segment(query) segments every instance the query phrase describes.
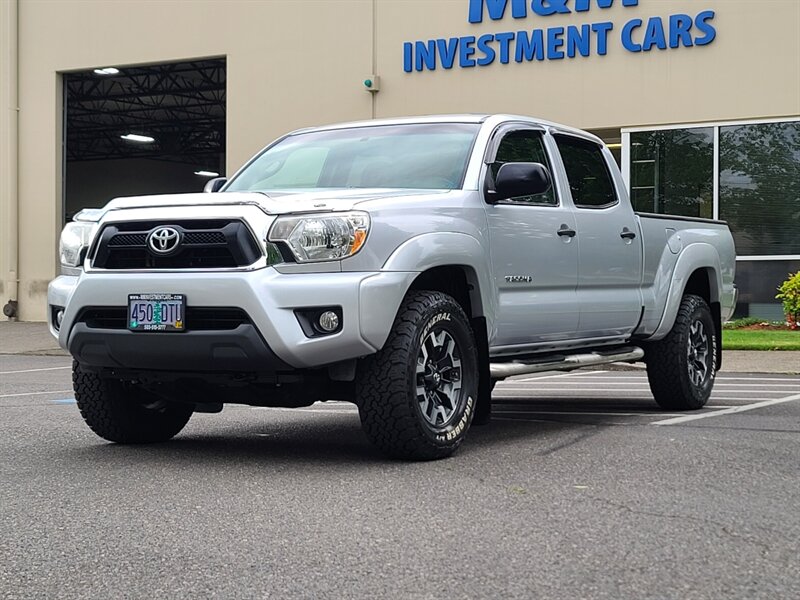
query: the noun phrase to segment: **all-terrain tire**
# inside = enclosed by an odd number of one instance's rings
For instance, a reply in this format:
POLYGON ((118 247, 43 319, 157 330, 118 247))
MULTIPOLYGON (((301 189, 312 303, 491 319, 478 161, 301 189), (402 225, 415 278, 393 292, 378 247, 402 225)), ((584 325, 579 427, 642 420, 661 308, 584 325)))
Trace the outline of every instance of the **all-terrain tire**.
POLYGON ((710 397, 715 378, 719 341, 709 306, 701 297, 694 295, 685 295, 682 300, 674 325, 666 337, 647 346, 645 357, 650 388, 659 406, 668 410, 694 410, 702 408, 710 397))
POLYGON ((192 406, 166 402, 151 394, 137 385, 101 376, 96 373, 83 370, 77 361, 73 361, 73 387, 80 412, 88 426, 99 436, 109 441, 125 444, 135 444, 161 442, 169 440, 182 430, 192 415, 192 406))
POLYGON ((477 347, 469 322, 460 305, 451 296, 435 291, 411 291, 403 301, 386 343, 379 352, 360 361, 356 382, 356 395, 363 429, 369 440, 388 456, 401 459, 428 460, 443 458, 452 454, 464 440, 475 412, 478 389, 477 347))

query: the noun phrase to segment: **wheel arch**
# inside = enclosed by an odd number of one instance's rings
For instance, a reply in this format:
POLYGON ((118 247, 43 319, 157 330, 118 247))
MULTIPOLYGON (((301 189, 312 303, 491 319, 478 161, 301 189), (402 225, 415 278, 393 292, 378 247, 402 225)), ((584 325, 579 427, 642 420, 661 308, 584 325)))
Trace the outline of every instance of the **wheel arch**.
POLYGON ((468 318, 483 317, 483 301, 480 294, 480 284, 474 268, 468 265, 450 265, 432 267, 418 274, 409 287, 409 290, 427 290, 438 291, 448 294, 460 304, 468 318))
POLYGON ((418 272, 408 289, 431 289, 450 294, 459 301, 469 318, 486 318, 489 324, 493 323, 496 307, 492 286, 491 270, 489 264, 489 248, 472 235, 452 232, 432 232, 413 237, 402 244, 389 256, 382 268, 383 271, 418 272), (432 286, 427 288, 418 287, 421 284, 432 286))
MULTIPOLYGON (((710 306, 715 326, 715 332, 720 345, 722 332, 721 313, 722 271, 720 258, 716 249, 709 244, 697 243, 686 247, 679 257, 674 270, 667 301, 660 324, 650 339, 657 340, 664 338, 671 329, 676 319, 682 298, 688 294, 696 295, 704 299, 710 306)), ((717 351, 717 368, 721 367, 722 353, 717 351)))
MULTIPOLYGON (((721 347, 722 331, 722 326, 720 292, 720 288, 717 287, 715 273, 711 267, 701 267, 692 272, 685 286, 682 296, 689 295, 689 294, 698 296, 704 299, 710 308, 714 325, 716 338, 721 347)), ((719 370, 722 365, 722 351, 716 352, 716 369, 719 370)))

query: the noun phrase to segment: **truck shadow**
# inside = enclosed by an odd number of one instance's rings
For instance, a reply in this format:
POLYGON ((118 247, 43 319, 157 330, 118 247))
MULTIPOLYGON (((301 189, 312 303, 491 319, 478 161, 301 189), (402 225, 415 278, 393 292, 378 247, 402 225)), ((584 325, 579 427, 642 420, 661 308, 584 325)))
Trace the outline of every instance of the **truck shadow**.
MULTIPOLYGON (((139 460, 168 461, 182 464, 224 466, 264 463, 335 467, 346 467, 354 465, 406 465, 411 463, 387 459, 369 444, 361 429, 357 414, 350 412, 341 415, 321 414, 307 414, 298 419, 271 419, 269 413, 261 412, 259 417, 242 420, 240 414, 236 420, 214 416, 192 426, 170 442, 150 445, 126 446, 101 442, 73 450, 76 458, 90 461, 97 466, 139 460)), ((464 444, 452 460, 474 452, 490 456, 496 452, 504 453, 522 439, 533 440, 533 445, 525 448, 534 455, 546 455, 614 426, 635 424, 627 421, 631 412, 659 414, 658 407, 643 401, 593 401, 553 399, 503 399, 496 404, 491 424, 472 428, 464 444)))

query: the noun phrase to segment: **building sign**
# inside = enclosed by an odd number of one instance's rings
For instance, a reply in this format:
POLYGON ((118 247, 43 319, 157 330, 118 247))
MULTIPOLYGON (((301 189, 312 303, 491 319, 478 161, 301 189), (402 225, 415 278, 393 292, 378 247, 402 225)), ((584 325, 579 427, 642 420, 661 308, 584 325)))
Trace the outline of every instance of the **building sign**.
MULTIPOLYGON (((407 42, 403 46, 403 64, 406 72, 459 68, 485 67, 498 62, 503 64, 570 59, 595 55, 604 56, 615 49, 636 53, 709 45, 718 35, 713 24, 715 11, 705 10, 694 15, 676 14, 667 17, 631 18, 619 26, 613 22, 600 20, 576 25, 545 27, 485 34, 407 42)), ((519 21, 533 17, 539 19, 562 14, 601 13, 615 4, 615 0, 468 0, 468 23, 481 23, 487 18, 493 21, 502 21, 509 16, 519 21)), ((622 7, 639 7, 639 0, 616 0, 622 7)))

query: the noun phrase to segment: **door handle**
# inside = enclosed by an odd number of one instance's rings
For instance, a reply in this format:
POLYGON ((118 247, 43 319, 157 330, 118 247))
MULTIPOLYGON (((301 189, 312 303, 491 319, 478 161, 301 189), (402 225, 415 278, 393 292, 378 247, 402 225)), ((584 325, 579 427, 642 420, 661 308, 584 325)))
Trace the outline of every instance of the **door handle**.
POLYGON ((562 224, 560 229, 557 232, 558 236, 564 237, 565 236, 572 238, 576 236, 576 231, 570 228, 566 224, 562 224))
POLYGON ((636 233, 630 230, 626 227, 625 227, 620 234, 620 238, 628 240, 632 240, 636 238, 636 233))

